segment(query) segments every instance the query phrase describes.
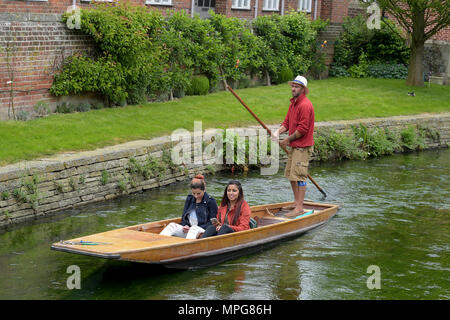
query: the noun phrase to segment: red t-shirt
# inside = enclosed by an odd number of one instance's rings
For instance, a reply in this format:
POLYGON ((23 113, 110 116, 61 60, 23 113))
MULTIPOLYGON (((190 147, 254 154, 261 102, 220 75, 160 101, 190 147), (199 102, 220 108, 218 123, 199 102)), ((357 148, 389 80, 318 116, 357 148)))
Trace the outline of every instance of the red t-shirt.
POLYGON ((296 98, 290 99, 291 103, 288 112, 282 125, 283 126, 288 129, 289 135, 292 135, 296 130, 302 135, 300 138, 293 141, 288 144, 294 148, 301 147, 305 147, 314 145, 313 132, 314 134, 314 110, 312 104, 308 98, 303 94, 296 98))
MULTIPOLYGON (((244 200, 242 203, 239 217, 235 225, 231 225, 233 220, 236 208, 231 209, 229 213, 227 218, 230 226, 234 231, 241 231, 250 229, 249 223, 250 221, 251 211, 250 207, 246 201, 244 200)), ((227 207, 226 205, 218 208, 217 218, 222 225, 226 215, 227 207)))

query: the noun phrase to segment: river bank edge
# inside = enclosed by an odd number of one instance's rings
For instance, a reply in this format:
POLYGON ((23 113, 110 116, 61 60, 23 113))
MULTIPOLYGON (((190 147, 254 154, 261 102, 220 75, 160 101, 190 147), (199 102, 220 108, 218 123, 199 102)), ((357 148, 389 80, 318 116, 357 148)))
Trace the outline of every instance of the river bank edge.
MULTIPOLYGON (((209 173, 227 169, 225 165, 217 164, 214 154, 206 152, 213 142, 218 129, 208 129, 190 133, 185 130, 180 132, 190 138, 189 142, 182 140, 177 144, 168 136, 145 140, 139 140, 91 151, 79 152, 69 152, 38 160, 24 161, 14 164, 0 167, 0 231, 45 217, 57 215, 66 210, 101 201, 107 201, 123 195, 146 191, 189 179, 198 173, 209 173), (180 166, 173 163, 170 156, 174 148, 191 155, 189 164, 180 166)), ((319 122, 315 123, 315 131, 326 130, 342 133, 354 126, 363 125, 368 128, 387 128, 394 133, 411 126, 420 126, 434 133, 424 139, 424 149, 448 148, 450 144, 450 111, 449 113, 427 114, 381 118, 319 122)), ((244 136, 257 138, 260 127, 253 126, 246 128, 231 128, 244 134, 244 136)), ((280 151, 280 162, 283 163, 287 157, 280 151)), ((271 130, 277 129, 279 125, 268 125, 271 130)))

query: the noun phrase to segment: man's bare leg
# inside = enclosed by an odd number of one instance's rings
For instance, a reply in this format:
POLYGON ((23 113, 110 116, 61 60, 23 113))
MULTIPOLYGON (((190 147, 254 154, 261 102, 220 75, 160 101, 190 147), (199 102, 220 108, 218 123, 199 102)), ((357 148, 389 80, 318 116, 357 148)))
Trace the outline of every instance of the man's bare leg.
POLYGON ((298 186, 298 182, 296 181, 291 181, 291 185, 294 195, 295 201, 294 206, 295 204, 295 208, 287 214, 285 215, 289 217, 294 216, 296 216, 302 214, 304 210, 303 209, 303 204, 306 192, 306 186, 298 186))
POLYGON ((297 206, 298 192, 298 185, 297 181, 290 181, 292 192, 293 190, 294 199, 294 203, 291 205, 284 207, 283 206, 283 210, 293 210, 297 206))
POLYGON ((306 186, 298 186, 297 184, 297 191, 296 206, 294 210, 300 214, 303 212, 303 204, 306 192, 306 186))

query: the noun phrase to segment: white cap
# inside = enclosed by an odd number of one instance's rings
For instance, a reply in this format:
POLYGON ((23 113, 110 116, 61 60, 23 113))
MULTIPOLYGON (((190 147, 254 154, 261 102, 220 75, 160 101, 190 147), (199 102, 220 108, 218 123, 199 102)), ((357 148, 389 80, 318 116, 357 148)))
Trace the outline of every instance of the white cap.
POLYGON ((303 86, 305 89, 305 93, 308 93, 309 91, 309 89, 307 87, 307 79, 305 77, 301 76, 297 76, 293 81, 290 81, 288 82, 290 86, 293 83, 299 84, 303 86))

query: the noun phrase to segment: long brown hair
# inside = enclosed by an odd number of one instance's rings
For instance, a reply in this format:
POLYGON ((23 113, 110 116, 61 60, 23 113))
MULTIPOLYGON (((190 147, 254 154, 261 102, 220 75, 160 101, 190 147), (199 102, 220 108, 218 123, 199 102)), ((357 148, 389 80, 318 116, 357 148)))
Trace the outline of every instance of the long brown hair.
POLYGON ((224 193, 220 206, 225 206, 229 207, 226 209, 230 210, 230 202, 227 195, 227 190, 230 185, 236 185, 239 191, 239 193, 238 197, 236 201, 235 209, 235 213, 231 225, 235 225, 240 215, 241 207, 244 200, 244 195, 241 183, 239 181, 235 180, 230 180, 232 181, 229 181, 224 191, 224 193))

